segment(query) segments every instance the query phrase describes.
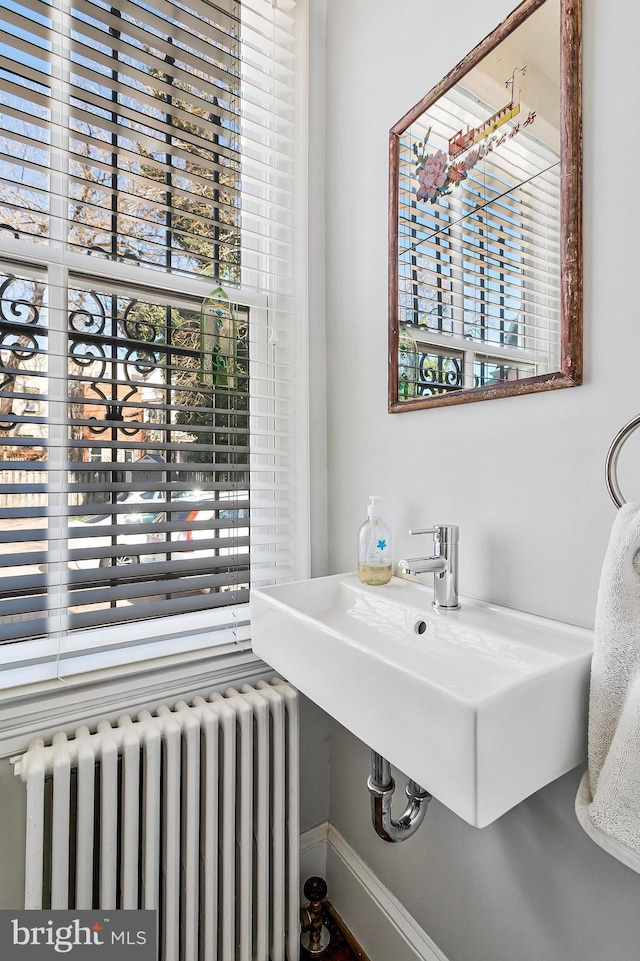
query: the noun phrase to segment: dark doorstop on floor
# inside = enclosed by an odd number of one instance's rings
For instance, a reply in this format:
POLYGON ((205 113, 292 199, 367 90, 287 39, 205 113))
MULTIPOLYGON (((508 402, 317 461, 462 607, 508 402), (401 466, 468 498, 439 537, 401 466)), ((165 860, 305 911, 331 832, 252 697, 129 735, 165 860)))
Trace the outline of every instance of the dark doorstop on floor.
POLYGON ((311 877, 305 883, 303 890, 305 897, 309 900, 309 904, 302 908, 301 917, 302 928, 300 961, 369 961, 363 950, 349 931, 340 917, 326 898, 327 886, 323 878, 311 877))

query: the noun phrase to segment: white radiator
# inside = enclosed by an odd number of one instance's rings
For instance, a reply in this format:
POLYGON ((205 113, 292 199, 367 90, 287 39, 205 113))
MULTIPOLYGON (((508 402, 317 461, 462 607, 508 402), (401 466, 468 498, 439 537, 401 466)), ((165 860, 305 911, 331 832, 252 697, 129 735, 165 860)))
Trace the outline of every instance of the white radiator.
POLYGON ((299 846, 297 691, 278 679, 204 698, 139 714, 136 719, 122 716, 115 727, 103 720, 93 733, 81 726, 72 740, 58 732, 49 746, 37 738, 14 764, 27 787, 26 908, 141 908, 158 910, 160 961, 297 961, 299 955, 298 850, 299 846))

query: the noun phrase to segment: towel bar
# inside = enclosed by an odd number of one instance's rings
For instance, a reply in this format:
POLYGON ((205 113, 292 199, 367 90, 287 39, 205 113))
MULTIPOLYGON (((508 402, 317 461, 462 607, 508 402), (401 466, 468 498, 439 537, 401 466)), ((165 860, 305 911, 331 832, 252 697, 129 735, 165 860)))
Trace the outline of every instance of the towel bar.
POLYGON ((630 435, 640 424, 640 414, 626 424, 618 433, 614 439, 607 454, 605 464, 605 475, 607 488, 612 499, 618 508, 622 507, 626 502, 621 493, 617 478, 617 462, 619 453, 622 446, 630 435))

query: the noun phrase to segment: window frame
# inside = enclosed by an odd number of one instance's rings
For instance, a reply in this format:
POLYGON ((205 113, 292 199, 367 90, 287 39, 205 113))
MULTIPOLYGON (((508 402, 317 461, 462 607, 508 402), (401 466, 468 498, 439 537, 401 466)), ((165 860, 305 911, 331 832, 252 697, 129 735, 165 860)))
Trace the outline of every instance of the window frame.
MULTIPOLYGON (((45 705, 60 695, 94 683, 103 685, 113 679, 122 679, 129 690, 153 690, 159 670, 174 676, 187 660, 186 676, 196 678, 202 664, 216 661, 254 666, 262 664, 250 652, 250 629, 247 604, 157 618, 129 624, 129 635, 123 635, 122 626, 104 627, 75 632, 62 639, 54 653, 51 638, 16 641, 2 646, 4 667, 0 697, 0 740, 3 727, 2 705, 33 698, 45 705), (117 631, 119 644, 114 645, 113 636, 117 631)), ((0 233, 0 259, 16 266, 41 267, 57 285, 74 274, 113 284, 120 281, 140 290, 169 284, 204 300, 217 281, 213 278, 141 268, 131 263, 93 258, 68 248, 66 237, 52 237, 48 244, 35 243, 0 233)), ((292 346, 294 379, 294 465, 296 473, 294 516, 294 576, 307 577, 309 569, 308 519, 309 515, 309 452, 307 371, 308 367, 305 284, 305 244, 296 246, 293 262, 301 278, 297 283, 296 314, 301 323, 292 346)), ((251 311, 252 331, 261 330, 260 352, 279 340, 278 295, 243 286, 228 288, 234 303, 251 311)), ((306 95, 306 60, 304 53, 308 37, 308 10, 305 0, 297 0, 295 42, 302 67, 295 81, 298 97, 306 95)), ((298 149, 295 156, 296 202, 304 208, 308 197, 302 150, 298 149)), ((306 142, 306 111, 296 109, 299 143, 306 142)), ((260 276, 260 257, 253 266, 253 276, 260 276)))

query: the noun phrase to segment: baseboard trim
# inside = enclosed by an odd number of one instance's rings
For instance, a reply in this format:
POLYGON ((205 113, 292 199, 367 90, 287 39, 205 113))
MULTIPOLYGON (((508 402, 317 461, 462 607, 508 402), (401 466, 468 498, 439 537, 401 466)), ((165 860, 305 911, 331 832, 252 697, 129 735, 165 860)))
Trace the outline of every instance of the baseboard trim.
POLYGON ((301 854, 306 852, 317 845, 326 844, 329 836, 329 822, 325 821, 311 829, 308 830, 300 835, 300 847, 299 849, 301 854))
POLYGON ((374 961, 391 957, 398 961, 449 961, 444 954, 397 899, 385 886, 333 825, 326 822, 301 835, 301 862, 321 864, 324 856, 330 901, 349 929, 374 961))
POLYGON ((311 876, 327 878, 327 854, 328 822, 324 822, 319 825, 303 833, 300 837, 300 858, 299 862, 300 894, 300 901, 302 905, 306 900, 303 894, 303 887, 306 880, 311 876))

